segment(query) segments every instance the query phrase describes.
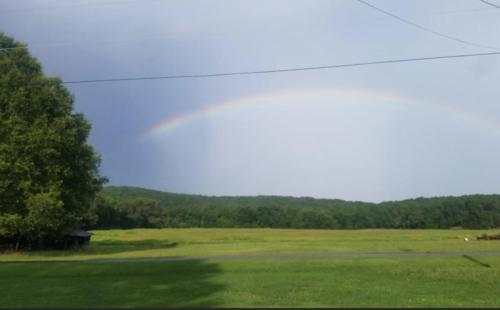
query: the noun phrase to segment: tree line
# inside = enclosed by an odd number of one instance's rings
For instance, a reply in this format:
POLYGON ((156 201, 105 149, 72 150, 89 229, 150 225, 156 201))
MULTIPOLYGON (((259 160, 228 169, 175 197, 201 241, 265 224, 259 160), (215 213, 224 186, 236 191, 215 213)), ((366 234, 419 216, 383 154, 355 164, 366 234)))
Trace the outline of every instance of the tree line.
POLYGON ((106 187, 98 196, 95 208, 97 220, 90 228, 99 229, 126 228, 148 228, 227 227, 300 228, 333 229, 389 228, 417 229, 434 228, 451 228, 458 227, 476 229, 500 227, 500 195, 471 195, 456 197, 421 198, 377 203, 354 202, 332 199, 317 199, 305 197, 299 198, 275 196, 233 197, 214 197, 168 193, 132 187, 106 187))

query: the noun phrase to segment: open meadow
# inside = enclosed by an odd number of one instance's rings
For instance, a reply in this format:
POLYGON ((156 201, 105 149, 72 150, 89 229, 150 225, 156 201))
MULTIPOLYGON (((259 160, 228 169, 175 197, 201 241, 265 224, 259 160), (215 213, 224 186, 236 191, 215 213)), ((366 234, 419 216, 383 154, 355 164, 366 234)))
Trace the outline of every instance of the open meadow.
POLYGON ((484 233, 493 234, 500 232, 496 230, 297 230, 271 229, 135 229, 126 230, 95 231, 90 248, 73 251, 53 251, 26 253, 3 253, 0 257, 0 292, 0 307, 138 307, 246 307, 253 306, 308 307, 496 307, 500 306, 500 241, 479 241, 474 238, 484 233))

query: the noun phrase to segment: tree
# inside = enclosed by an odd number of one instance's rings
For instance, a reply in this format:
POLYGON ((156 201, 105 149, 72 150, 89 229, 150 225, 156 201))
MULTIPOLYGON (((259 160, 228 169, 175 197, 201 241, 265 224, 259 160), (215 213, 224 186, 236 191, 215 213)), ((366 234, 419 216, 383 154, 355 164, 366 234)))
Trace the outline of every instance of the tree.
POLYGON ((91 214, 95 214, 96 220, 86 225, 94 229, 114 229, 118 228, 127 227, 131 225, 129 220, 125 211, 119 208, 117 202, 113 199, 109 197, 104 196, 100 192, 96 197, 95 203, 91 214))
POLYGON ((131 224, 131 227, 154 228, 158 228, 163 227, 164 223, 164 217, 162 208, 158 204, 156 200, 148 198, 137 197, 125 201, 121 207, 121 208, 125 213, 131 224))
POLYGON ((90 125, 83 115, 73 112, 73 98, 58 78, 49 78, 44 76, 41 66, 29 53, 25 46, 0 33, 0 238, 4 240, 15 240, 22 243, 44 245, 44 241, 61 239, 64 234, 80 225, 88 216, 96 194, 101 188, 105 180, 98 173, 99 159, 94 150, 86 141, 90 131, 90 125))
POLYGON ((313 228, 317 229, 334 228, 337 226, 335 220, 330 213, 323 210, 307 209, 303 209, 305 210, 301 210, 301 215, 300 213, 301 219, 301 228, 313 228))

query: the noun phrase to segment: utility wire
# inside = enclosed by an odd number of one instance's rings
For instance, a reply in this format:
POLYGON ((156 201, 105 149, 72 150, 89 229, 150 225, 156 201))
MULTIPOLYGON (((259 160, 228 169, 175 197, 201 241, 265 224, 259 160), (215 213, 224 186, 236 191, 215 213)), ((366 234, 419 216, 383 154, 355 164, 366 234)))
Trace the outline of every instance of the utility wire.
POLYGON ((181 79, 204 78, 216 77, 249 75, 264 74, 278 73, 302 71, 306 71, 352 67, 386 64, 435 60, 446 59, 452 59, 472 57, 500 55, 500 52, 488 52, 486 53, 481 53, 463 54, 438 56, 411 58, 386 60, 341 64, 321 66, 289 68, 268 70, 250 71, 231 72, 221 73, 198 74, 182 75, 151 76, 141 77, 114 78, 102 79, 77 80, 63 81, 64 84, 74 84, 95 83, 112 82, 131 81, 150 80, 173 79, 181 79))
MULTIPOLYGON (((157 33, 159 34, 148 35, 144 35, 140 37, 108 40, 99 40, 83 42, 69 42, 47 43, 39 43, 29 44, 29 48, 56 48, 58 49, 68 47, 76 47, 92 45, 94 46, 115 45, 125 45, 137 42, 142 42, 156 40, 162 38, 167 38, 171 35, 167 33, 157 33)), ((495 10, 494 8, 482 8, 480 9, 472 9, 450 10, 416 14, 416 16, 448 15, 449 14, 473 12, 485 12, 495 10)), ((342 20, 336 21, 329 21, 329 24, 346 24, 354 22, 358 23, 384 20, 392 17, 393 16, 385 17, 342 20)), ((0 48, 0 51, 7 51, 27 48, 23 45, 21 46, 6 48, 0 48)), ((124 4, 135 3, 137 2, 123 2, 124 4)), ((113 4, 112 2, 107 4, 113 4)))
POLYGON ((464 44, 477 47, 486 48, 491 50, 495 50, 500 51, 500 47, 485 45, 468 41, 439 32, 415 23, 409 20, 403 18, 399 16, 373 5, 364 0, 356 0, 362 4, 378 11, 384 14, 392 17, 402 22, 424 31, 428 32, 441 37, 454 41, 464 44))
POLYGON ((496 8, 500 9, 500 5, 497 5, 493 3, 491 3, 485 0, 480 0, 482 3, 483 1, 483 3, 496 8))

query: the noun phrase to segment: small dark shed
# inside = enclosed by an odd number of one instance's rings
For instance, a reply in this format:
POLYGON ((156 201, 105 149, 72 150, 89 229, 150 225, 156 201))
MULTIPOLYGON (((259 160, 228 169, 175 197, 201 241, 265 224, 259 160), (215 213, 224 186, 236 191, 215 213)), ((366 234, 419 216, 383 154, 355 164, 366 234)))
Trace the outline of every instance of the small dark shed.
POLYGON ((77 247, 88 246, 90 243, 90 241, 92 233, 89 232, 84 230, 78 229, 76 229, 65 235, 65 241, 66 247, 77 247))

